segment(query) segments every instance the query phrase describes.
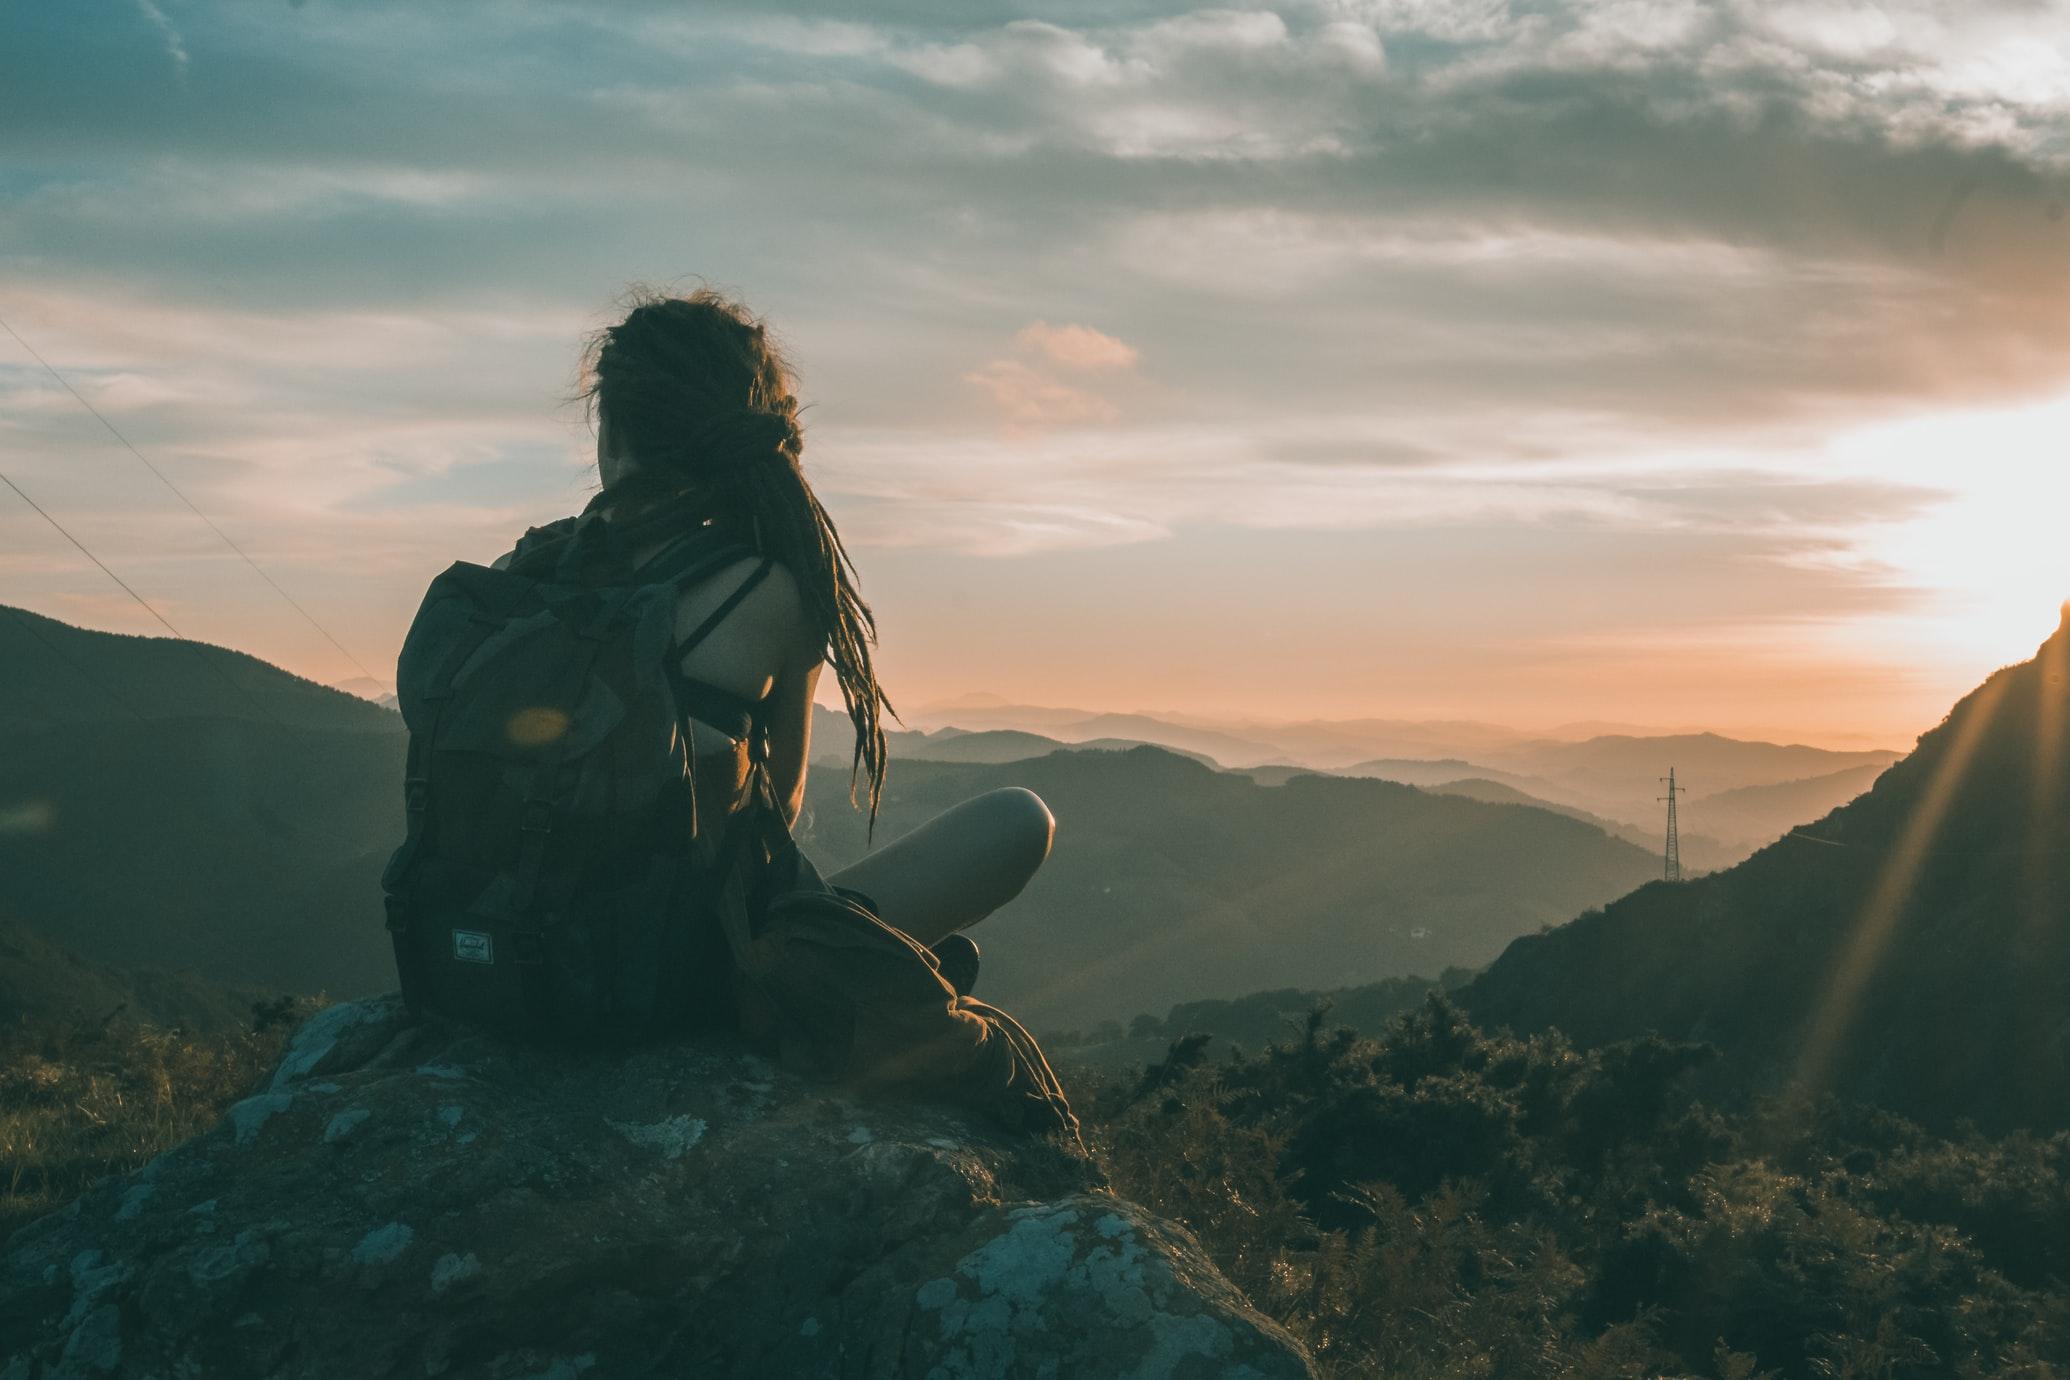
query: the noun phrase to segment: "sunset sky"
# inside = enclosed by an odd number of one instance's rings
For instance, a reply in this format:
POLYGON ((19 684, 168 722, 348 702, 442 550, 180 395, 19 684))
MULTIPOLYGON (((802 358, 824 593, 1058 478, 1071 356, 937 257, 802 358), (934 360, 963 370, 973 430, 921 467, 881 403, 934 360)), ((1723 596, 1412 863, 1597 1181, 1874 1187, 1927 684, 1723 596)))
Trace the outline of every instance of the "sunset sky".
MULTIPOLYGON (((628 282, 715 282, 767 315, 800 366, 810 473, 848 537, 882 627, 881 671, 901 705, 987 691, 1034 703, 1279 717, 1474 717, 1534 728, 1592 719, 1902 748, 1993 667, 2032 654, 2070 593, 2070 6, 2045 3, 1839 4, 1326 0, 1239 11, 1120 5, 383 3, 80 0, 0 6, 0 314, 376 673, 385 677, 424 583, 453 558, 485 559, 586 498, 592 440, 570 394, 579 345, 628 282)), ((358 673, 0 332, 0 468, 182 628, 330 682, 358 673)), ((0 488, 0 600, 99 628, 151 632, 151 620, 12 494, 0 488)))

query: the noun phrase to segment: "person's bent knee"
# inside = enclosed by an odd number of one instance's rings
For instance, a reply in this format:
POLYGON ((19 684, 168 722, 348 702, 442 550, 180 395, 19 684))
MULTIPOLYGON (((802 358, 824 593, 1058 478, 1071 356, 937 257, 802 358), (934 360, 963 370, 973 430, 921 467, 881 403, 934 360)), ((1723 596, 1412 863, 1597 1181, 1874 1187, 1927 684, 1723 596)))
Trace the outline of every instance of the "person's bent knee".
POLYGON ((1010 841, 1011 854, 1031 872, 1047 858, 1054 837, 1055 819, 1045 802, 1032 790, 1019 787, 1008 787, 989 792, 986 798, 987 808, 999 821, 1003 832, 1010 841))

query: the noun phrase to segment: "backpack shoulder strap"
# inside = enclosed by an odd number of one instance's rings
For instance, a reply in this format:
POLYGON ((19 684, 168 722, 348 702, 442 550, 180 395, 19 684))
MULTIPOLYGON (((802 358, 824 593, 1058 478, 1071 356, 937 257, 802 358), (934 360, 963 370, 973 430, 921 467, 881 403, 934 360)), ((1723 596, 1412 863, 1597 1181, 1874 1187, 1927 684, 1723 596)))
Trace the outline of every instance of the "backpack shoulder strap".
MULTIPOLYGON (((752 572, 691 632, 677 641, 674 651, 679 660, 707 638, 762 582, 772 570, 774 562, 765 556, 752 572)), ((725 563, 730 564, 735 557, 730 557, 725 563)))
POLYGON ((755 556, 755 550, 719 525, 699 525, 678 536, 637 569, 634 576, 641 585, 672 584, 681 588, 696 583, 728 565, 755 556))
POLYGON ((683 658, 702 642, 746 597, 767 575, 772 563, 765 559, 730 595, 687 636, 677 640, 668 657, 665 668, 679 704, 686 715, 721 730, 736 741, 757 742, 765 701, 754 700, 718 685, 692 677, 683 670, 683 658))

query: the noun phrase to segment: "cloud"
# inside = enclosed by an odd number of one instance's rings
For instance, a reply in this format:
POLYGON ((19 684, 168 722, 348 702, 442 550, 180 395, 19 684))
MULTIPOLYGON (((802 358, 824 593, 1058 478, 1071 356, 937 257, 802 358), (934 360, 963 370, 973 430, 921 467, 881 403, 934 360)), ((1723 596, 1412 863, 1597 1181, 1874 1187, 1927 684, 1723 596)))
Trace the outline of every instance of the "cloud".
POLYGON ((1021 329, 1015 336, 1016 343, 1038 352, 1052 362, 1068 369, 1088 371, 1122 370, 1132 368, 1138 360, 1138 351, 1121 340, 1086 326, 1072 324, 1052 325, 1046 321, 1038 320, 1021 329))
POLYGON ((135 0, 137 9, 159 32, 177 73, 184 79, 190 59, 180 32, 154 0, 135 0))
POLYGON ((1116 421, 1122 412, 1112 400, 1083 383, 1067 381, 1058 375, 1120 374, 1133 369, 1138 357, 1137 350, 1119 339, 1086 326, 1071 324, 1053 325, 1039 318, 1014 334, 1013 343, 1023 357, 998 357, 962 374, 962 379, 988 396, 1001 418, 1013 427, 1024 429, 1116 421))
MULTIPOLYGON (((1231 531, 1700 531, 1754 561, 1785 565, 1926 519, 1932 475, 1880 492, 1826 443, 1872 420, 2037 397, 2070 378, 2070 231, 2053 212, 2070 188, 2070 17, 2059 4, 1713 0, 1289 0, 1268 10, 1045 3, 584 6, 549 0, 462 13, 380 0, 350 7, 192 3, 173 8, 34 6, 9 37, 17 78, 0 89, 11 158, 0 178, 0 308, 220 511, 278 525, 273 549, 351 587, 355 543, 385 571, 433 570, 454 542, 563 512, 579 494, 581 430, 560 410, 579 342, 627 280, 710 273, 771 317, 802 367, 823 487, 862 541, 909 552, 1118 550, 1157 543, 1184 562, 1231 531)), ((128 523, 141 498, 95 487, 61 395, 0 360, 0 450, 31 459, 87 522, 128 523)), ((193 553, 143 520, 109 529, 178 563, 193 553)))
POLYGON ((999 358, 963 375, 964 379, 987 394, 1007 421, 1032 426, 1046 426, 1091 421, 1111 421, 1119 415, 1114 405, 1093 393, 1061 383, 1019 360, 999 358))

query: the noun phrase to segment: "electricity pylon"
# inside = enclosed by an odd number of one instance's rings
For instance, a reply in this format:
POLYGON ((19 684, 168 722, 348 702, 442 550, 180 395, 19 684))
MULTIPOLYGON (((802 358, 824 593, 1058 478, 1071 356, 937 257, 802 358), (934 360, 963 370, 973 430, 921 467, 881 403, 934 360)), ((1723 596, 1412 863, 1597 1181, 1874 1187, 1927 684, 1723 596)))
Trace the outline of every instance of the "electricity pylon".
POLYGON ((1677 796, 1686 793, 1686 788, 1679 786, 1676 781, 1675 768, 1671 768, 1669 776, 1661 779, 1667 786, 1668 794, 1660 798, 1667 804, 1667 824, 1664 866, 1665 880, 1672 883, 1683 880, 1679 841, 1677 796))

